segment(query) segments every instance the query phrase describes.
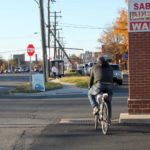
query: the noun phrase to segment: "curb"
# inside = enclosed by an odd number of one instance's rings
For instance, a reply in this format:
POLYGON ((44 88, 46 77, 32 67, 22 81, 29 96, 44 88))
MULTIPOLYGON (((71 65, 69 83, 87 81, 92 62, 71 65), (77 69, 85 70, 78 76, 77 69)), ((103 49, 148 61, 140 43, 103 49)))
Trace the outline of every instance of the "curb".
POLYGON ((121 113, 119 119, 119 123, 122 124, 150 124, 150 114, 135 114, 121 113))

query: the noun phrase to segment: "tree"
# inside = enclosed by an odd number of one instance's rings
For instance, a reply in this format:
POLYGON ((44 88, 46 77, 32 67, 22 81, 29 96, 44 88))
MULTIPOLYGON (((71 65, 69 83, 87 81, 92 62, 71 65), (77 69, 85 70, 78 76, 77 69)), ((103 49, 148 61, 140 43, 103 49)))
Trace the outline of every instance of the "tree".
POLYGON ((128 50, 128 28, 127 30, 128 24, 127 20, 128 21, 127 11, 124 9, 123 9, 119 11, 119 16, 117 17, 115 22, 108 28, 104 31, 102 35, 98 40, 103 45, 102 48, 103 52, 107 54, 112 56, 113 60, 117 63, 119 63, 120 60, 121 62, 122 56, 122 55, 126 53, 128 50))
POLYGON ((128 3, 128 0, 125 0, 126 3, 128 3))
POLYGON ((82 61, 79 57, 74 54, 70 56, 70 58, 71 62, 75 65, 76 64, 80 64, 82 61))
POLYGON ((119 13, 119 16, 116 20, 114 30, 114 34, 119 35, 121 38, 120 44, 124 45, 123 46, 123 50, 122 48, 120 52, 122 54, 127 52, 128 50, 128 18, 127 11, 123 9, 123 11, 122 9, 119 13))
POLYGON ((0 67, 2 65, 4 61, 2 57, 0 55, 0 67))
POLYGON ((0 72, 4 71, 5 69, 5 63, 2 57, 0 55, 0 72))

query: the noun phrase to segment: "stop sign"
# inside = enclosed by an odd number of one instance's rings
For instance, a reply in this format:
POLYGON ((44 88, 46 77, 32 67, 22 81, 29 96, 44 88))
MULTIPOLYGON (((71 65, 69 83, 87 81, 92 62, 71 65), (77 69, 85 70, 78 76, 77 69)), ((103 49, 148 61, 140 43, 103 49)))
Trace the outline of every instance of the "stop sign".
POLYGON ((27 52, 29 56, 33 56, 33 55, 35 52, 35 48, 33 44, 29 44, 27 47, 27 52))

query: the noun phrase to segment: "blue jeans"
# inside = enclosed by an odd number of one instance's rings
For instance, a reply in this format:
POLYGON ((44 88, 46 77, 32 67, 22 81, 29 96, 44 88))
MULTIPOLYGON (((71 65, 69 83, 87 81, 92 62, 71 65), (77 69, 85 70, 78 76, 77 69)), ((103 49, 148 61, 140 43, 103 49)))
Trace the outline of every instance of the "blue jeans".
POLYGON ((112 106, 111 104, 113 92, 112 93, 113 87, 113 85, 111 84, 100 84, 100 82, 99 82, 95 84, 90 88, 88 92, 88 96, 90 103, 93 108, 96 106, 98 106, 98 104, 96 100, 97 93, 98 95, 99 93, 107 91, 108 93, 108 99, 109 99, 107 103, 108 104, 109 114, 110 119, 112 115, 112 106))
POLYGON ((53 78, 56 79, 56 72, 53 72, 53 78))

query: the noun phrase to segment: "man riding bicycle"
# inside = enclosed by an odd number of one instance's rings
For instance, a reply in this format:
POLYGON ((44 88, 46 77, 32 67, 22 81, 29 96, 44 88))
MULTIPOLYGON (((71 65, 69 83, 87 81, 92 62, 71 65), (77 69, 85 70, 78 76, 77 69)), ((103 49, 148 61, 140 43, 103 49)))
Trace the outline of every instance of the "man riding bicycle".
POLYGON ((92 68, 90 75, 89 87, 88 96, 90 103, 93 109, 93 115, 97 114, 99 111, 98 103, 97 103, 96 99, 96 95, 102 92, 107 92, 108 94, 108 99, 109 99, 107 104, 108 104, 109 115, 109 119, 111 119, 112 113, 112 108, 111 103, 112 97, 113 79, 113 71, 111 67, 108 62, 107 62, 103 56, 99 56, 97 60, 97 64, 95 64, 92 68))

